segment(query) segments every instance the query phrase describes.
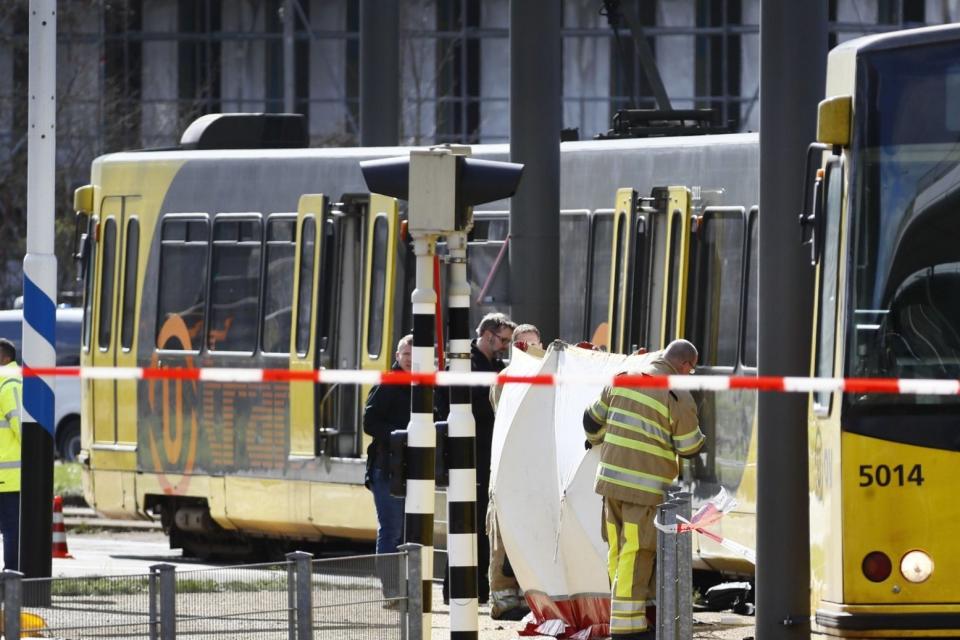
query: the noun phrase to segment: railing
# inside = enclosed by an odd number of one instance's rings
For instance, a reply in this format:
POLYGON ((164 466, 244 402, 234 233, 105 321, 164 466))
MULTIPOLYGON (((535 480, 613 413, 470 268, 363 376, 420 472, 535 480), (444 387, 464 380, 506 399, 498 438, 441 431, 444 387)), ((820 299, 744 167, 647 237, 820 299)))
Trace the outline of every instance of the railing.
POLYGON ((2 593, 3 635, 6 640, 40 636, 72 640, 107 637, 173 640, 178 637, 215 637, 299 640, 314 638, 420 638, 421 630, 422 588, 419 545, 403 545, 399 553, 316 559, 304 552, 289 553, 283 562, 257 564, 188 571, 169 564, 153 565, 148 574, 113 576, 26 579, 18 572, 4 571, 0 579, 2 593))

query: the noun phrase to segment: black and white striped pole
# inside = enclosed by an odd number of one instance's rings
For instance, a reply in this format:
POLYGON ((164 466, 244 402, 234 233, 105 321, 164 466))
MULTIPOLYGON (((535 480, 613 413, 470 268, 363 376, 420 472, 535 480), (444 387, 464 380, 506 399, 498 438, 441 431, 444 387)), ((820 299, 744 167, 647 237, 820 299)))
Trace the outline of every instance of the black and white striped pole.
MULTIPOLYGON (((428 638, 431 630, 433 558, 436 431, 433 418, 433 386, 414 384, 411 389, 411 415, 407 432, 405 522, 405 542, 419 544, 422 548, 421 563, 423 592, 423 620, 424 638, 428 638)), ((412 293, 413 325, 412 371, 422 373, 434 373, 435 311, 437 298, 433 281, 433 259, 435 252, 436 234, 415 234, 414 239, 414 251, 416 262, 416 287, 412 293)))
MULTIPOLYGON (((412 371, 434 373, 434 336, 436 296, 433 280, 433 260, 437 236, 446 236, 456 248, 459 264, 454 262, 453 285, 457 293, 456 304, 451 303, 451 314, 457 318, 451 348, 468 358, 452 357, 452 370, 469 371, 469 287, 466 282, 466 233, 471 225, 471 206, 510 197, 514 193, 522 173, 523 165, 469 158, 469 147, 437 147, 410 152, 410 156, 360 162, 364 178, 372 192, 409 200, 408 229, 413 240, 416 263, 416 288, 412 296, 414 321, 412 371)), ((450 430, 451 458, 448 524, 448 561, 451 580, 451 637, 465 640, 477 637, 477 540, 475 430, 468 389, 451 391, 450 430)), ((423 640, 429 640, 432 627, 433 532, 435 479, 436 433, 433 421, 433 387, 413 385, 411 392, 411 418, 407 433, 406 464, 405 541, 422 545, 423 607, 423 640)))
MULTIPOLYGON (((486 515, 477 513, 476 429, 471 404, 471 391, 469 387, 451 387, 448 423, 447 455, 449 482, 447 490, 447 518, 448 524, 447 547, 449 585, 451 638, 474 640, 478 637, 478 553, 477 548, 478 518, 486 515)), ((470 288, 467 278, 467 232, 463 230, 447 235, 449 274, 449 343, 448 354, 450 372, 467 372, 471 371, 470 350, 471 340, 469 320, 470 288)))

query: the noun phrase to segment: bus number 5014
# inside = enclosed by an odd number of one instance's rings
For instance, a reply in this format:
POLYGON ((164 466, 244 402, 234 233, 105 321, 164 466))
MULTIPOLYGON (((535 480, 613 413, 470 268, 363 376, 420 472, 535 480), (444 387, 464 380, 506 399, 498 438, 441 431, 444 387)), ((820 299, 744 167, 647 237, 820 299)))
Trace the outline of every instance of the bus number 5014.
POLYGON ((913 465, 907 473, 904 464, 899 464, 893 467, 883 464, 878 465, 860 465, 859 469, 860 487, 866 487, 874 485, 881 487, 885 487, 890 485, 903 486, 907 483, 913 483, 920 487, 923 483, 922 466, 918 464, 913 465))

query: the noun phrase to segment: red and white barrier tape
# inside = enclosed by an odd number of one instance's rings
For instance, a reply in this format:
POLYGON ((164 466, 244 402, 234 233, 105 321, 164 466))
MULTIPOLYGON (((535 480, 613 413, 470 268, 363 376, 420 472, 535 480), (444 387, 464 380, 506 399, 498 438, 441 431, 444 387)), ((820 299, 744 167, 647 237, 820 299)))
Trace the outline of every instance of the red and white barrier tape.
MULTIPOLYGON (((314 382, 326 384, 389 385, 417 384, 431 386, 488 386, 516 383, 546 386, 573 385, 610 385, 620 387, 651 388, 698 391, 752 390, 799 393, 822 392, 941 395, 960 395, 960 379, 834 378, 810 378, 806 377, 687 375, 653 376, 637 374, 612 375, 580 374, 547 374, 524 376, 486 372, 453 372, 419 373, 413 372, 322 369, 310 371, 298 371, 282 369, 226 368, 73 367, 37 368, 24 367, 21 372, 24 377, 77 377, 90 380, 190 380, 228 382, 314 382)), ((13 374, 14 368, 3 370, 13 374)))

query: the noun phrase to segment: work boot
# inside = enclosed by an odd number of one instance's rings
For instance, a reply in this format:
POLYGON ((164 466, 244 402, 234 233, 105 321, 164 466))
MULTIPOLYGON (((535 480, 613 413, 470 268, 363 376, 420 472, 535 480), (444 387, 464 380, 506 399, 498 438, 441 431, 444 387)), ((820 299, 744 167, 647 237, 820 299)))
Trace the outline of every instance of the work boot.
POLYGON ((522 618, 522 615, 518 618, 506 616, 508 613, 517 611, 521 608, 526 608, 523 601, 519 597, 517 593, 513 591, 500 591, 491 593, 490 602, 490 618, 496 620, 518 620, 522 618))

